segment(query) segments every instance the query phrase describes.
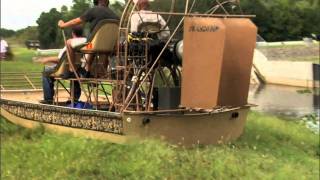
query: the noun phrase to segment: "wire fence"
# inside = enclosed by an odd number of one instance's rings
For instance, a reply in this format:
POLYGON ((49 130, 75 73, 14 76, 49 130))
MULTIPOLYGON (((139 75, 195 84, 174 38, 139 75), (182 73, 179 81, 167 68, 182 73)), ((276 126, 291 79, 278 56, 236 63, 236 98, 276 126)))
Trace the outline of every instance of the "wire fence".
POLYGON ((42 87, 41 72, 2 72, 4 73, 0 73, 0 78, 1 76, 0 82, 0 86, 1 90, 12 90, 31 89, 41 89, 42 87))

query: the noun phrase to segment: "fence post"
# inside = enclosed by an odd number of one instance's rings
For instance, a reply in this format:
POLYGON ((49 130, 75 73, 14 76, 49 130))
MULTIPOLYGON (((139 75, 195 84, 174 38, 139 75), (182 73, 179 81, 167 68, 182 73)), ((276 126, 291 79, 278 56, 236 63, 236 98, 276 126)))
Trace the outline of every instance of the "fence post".
POLYGON ((26 74, 25 73, 24 77, 33 88, 33 89, 37 89, 36 88, 29 78, 28 78, 26 74))

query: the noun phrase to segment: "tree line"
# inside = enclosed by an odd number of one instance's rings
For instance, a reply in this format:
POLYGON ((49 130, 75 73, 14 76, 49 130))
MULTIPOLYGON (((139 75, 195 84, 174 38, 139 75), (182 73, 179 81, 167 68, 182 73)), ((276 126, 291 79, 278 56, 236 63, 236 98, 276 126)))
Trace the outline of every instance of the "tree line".
MULTIPOLYGON (((309 37, 311 33, 320 34, 320 29, 318 23, 320 20, 320 0, 241 0, 240 7, 232 4, 225 6, 227 11, 230 13, 240 14, 239 13, 256 15, 256 17, 252 19, 259 29, 259 33, 265 40, 270 41, 301 40, 304 37, 309 37)), ((73 5, 69 8, 63 5, 60 10, 53 8, 48 12, 42 12, 37 21, 38 27, 27 27, 30 29, 22 30, 25 34, 29 34, 33 39, 36 33, 41 44, 41 48, 55 48, 63 46, 63 40, 61 31, 57 26, 58 20, 62 19, 66 21, 79 16, 92 5, 92 0, 73 0, 73 5)), ((197 0, 193 8, 193 12, 200 13, 206 12, 212 5, 213 0, 197 0)), ((154 0, 151 5, 153 11, 169 11, 170 9, 171 0, 154 0)), ((0 29, 1 37, 9 37, 20 33, 10 30, 0 29)), ((175 11, 183 12, 185 5, 185 0, 176 0, 175 11)), ((118 2, 117 2, 110 7, 120 16, 124 7, 118 2)), ((219 8, 216 13, 225 13, 223 9, 219 8)), ((176 20, 172 17, 171 24, 175 24, 176 20)), ((66 30, 67 34, 71 32, 66 30)))
MULTIPOLYGON (((310 37, 311 33, 320 34, 320 28, 319 24, 320 20, 320 0, 235 0, 240 2, 240 5, 230 3, 225 6, 226 11, 231 14, 251 14, 257 16, 251 20, 257 25, 259 33, 266 41, 277 41, 300 40, 304 37, 310 37)), ((214 0, 196 0, 192 13, 206 13, 213 5, 214 0)), ((155 0, 153 3, 153 7, 155 11, 160 10, 169 11, 171 2, 171 0, 155 0)), ((175 10, 179 12, 184 12, 185 4, 185 0, 176 0, 175 10)), ((215 12, 217 13, 224 14, 225 12, 221 7, 215 12)), ((191 5, 194 0, 190 0, 191 5)))
POLYGON ((304 37, 310 37, 310 33, 320 34, 320 28, 319 24, 320 20, 320 0, 253 0, 242 0, 241 4, 244 11, 251 14, 255 14, 257 16, 253 20, 259 28, 259 34, 263 37, 268 41, 277 41, 294 40, 298 40, 304 37))

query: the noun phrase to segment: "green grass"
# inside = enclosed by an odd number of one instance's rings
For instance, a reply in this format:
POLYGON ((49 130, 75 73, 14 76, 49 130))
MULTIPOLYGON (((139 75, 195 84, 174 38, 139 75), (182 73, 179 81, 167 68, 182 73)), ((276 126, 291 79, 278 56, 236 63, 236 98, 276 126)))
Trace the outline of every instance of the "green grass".
POLYGON ((24 129, 11 124, 2 119, 1 126, 2 145, 1 150, 1 173, 3 179, 300 179, 319 179, 319 159, 320 155, 319 136, 311 132, 299 123, 292 121, 285 121, 272 116, 267 116, 251 111, 243 136, 238 140, 229 144, 188 149, 169 145, 164 142, 156 140, 148 140, 141 142, 136 142, 124 145, 112 144, 105 141, 73 137, 69 135, 57 135, 46 131, 43 127, 33 130, 24 129))
POLYGON ((13 46, 12 49, 12 51, 14 55, 13 59, 10 61, 1 61, 1 72, 20 72, 18 73, 27 72, 41 72, 44 66, 38 63, 33 63, 32 61, 32 57, 36 56, 36 51, 34 50, 30 50, 26 48, 18 46, 13 46))
MULTIPOLYGON (((19 45, 15 45, 11 46, 13 54, 14 55, 12 60, 8 61, 1 61, 1 73, 8 73, 12 72, 17 73, 40 72, 42 72, 44 66, 38 63, 34 63, 31 58, 37 55, 35 50, 28 49, 19 45)), ((32 87, 24 77, 23 75, 13 75, 15 76, 1 74, 1 83, 5 88, 6 89, 32 89, 32 87), (16 78, 13 81, 12 78, 16 78)), ((33 83, 37 88, 41 87, 41 74, 37 75, 31 75, 29 74, 28 76, 33 83)))

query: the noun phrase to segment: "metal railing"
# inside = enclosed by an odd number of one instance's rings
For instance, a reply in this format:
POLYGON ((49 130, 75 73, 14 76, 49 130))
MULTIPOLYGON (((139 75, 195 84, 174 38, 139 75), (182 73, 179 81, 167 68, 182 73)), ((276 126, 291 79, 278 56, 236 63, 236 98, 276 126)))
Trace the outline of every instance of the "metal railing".
POLYGON ((0 75, 0 86, 1 90, 12 90, 31 89, 42 89, 41 72, 1 72, 0 75))

